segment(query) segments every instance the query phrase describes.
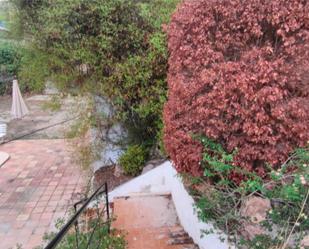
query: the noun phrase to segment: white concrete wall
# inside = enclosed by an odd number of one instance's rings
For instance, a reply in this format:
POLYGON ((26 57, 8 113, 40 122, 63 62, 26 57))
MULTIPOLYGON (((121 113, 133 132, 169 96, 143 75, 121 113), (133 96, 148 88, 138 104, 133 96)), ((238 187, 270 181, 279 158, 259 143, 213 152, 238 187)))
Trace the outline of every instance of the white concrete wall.
MULTIPOLYGON (((172 198, 179 218, 181 224, 187 233, 189 234, 196 244, 198 244, 201 249, 225 249, 232 248, 226 243, 221 242, 219 234, 212 234, 202 236, 201 230, 207 230, 211 229, 215 230, 212 224, 203 223, 199 221, 198 217, 194 209, 194 199, 190 196, 182 183, 180 178, 176 176, 177 173, 170 163, 166 167, 167 174, 169 185, 171 189, 172 198)), ((220 235, 225 238, 227 236, 222 235, 220 235)))
POLYGON ((138 194, 159 194, 170 193, 170 189, 167 183, 166 176, 166 167, 165 162, 164 164, 130 181, 120 186, 109 193, 109 199, 112 203, 113 198, 138 194))
POLYGON ((194 209, 194 199, 189 195, 177 174, 176 170, 172 166, 171 162, 165 162, 160 166, 122 185, 109 193, 109 197, 112 203, 114 198, 133 195, 150 194, 171 194, 180 222, 184 229, 201 249, 228 249, 233 248, 225 242, 221 242, 219 234, 211 234, 202 236, 202 230, 214 229, 212 225, 200 222, 194 209))

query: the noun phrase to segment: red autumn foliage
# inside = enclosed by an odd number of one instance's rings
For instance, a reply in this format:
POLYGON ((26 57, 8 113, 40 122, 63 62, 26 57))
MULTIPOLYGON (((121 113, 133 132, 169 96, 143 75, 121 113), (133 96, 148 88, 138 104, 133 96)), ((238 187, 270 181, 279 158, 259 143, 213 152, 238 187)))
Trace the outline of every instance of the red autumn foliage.
POLYGON ((202 172, 199 163, 203 146, 192 138, 192 134, 202 134, 220 143, 229 151, 239 149, 235 161, 238 166, 257 173, 261 176, 265 175, 266 163, 277 169, 285 160, 294 148, 305 145, 309 138, 309 1, 303 0, 187 0, 182 3, 174 15, 168 29, 169 49, 170 53, 168 81, 169 89, 169 98, 164 110, 165 131, 164 140, 167 151, 179 172, 188 172, 198 175, 202 172))

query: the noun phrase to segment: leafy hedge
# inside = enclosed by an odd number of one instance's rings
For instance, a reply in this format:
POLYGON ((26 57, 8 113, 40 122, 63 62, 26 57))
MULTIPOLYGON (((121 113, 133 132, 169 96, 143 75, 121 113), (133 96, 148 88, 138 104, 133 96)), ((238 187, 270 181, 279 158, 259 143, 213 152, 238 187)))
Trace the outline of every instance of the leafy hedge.
POLYGON ((9 88, 10 90, 10 85, 12 77, 17 74, 18 71, 20 66, 21 56, 21 52, 19 49, 19 47, 9 42, 3 41, 1 41, 0 44, 0 95, 6 93, 9 88))
MULTIPOLYGON (((167 151, 175 163, 178 170, 192 173, 196 175, 201 174, 202 144, 194 139, 193 135, 204 135, 220 143, 229 152, 237 149, 234 163, 248 171, 255 172, 262 177, 266 176, 269 166, 276 169, 284 162, 295 148, 304 146, 309 139, 309 62, 309 5, 308 1, 294 0, 271 1, 255 0, 241 1, 218 0, 212 1, 203 0, 189 1, 184 2, 173 17, 169 29, 169 48, 171 55, 169 61, 169 100, 165 107, 165 142, 167 151)), ((236 180, 242 179, 242 175, 235 172, 229 175, 236 180)))
MULTIPOLYGON (((165 101, 167 88, 166 83, 167 61, 168 55, 166 41, 166 36, 161 26, 169 21, 170 14, 175 8, 178 0, 142 0, 138 1, 122 0, 96 0, 92 1, 82 0, 57 0, 53 1, 43 0, 39 1, 31 0, 14 0, 16 6, 19 10, 19 19, 23 21, 23 28, 27 36, 31 36, 32 45, 38 50, 45 54, 46 63, 51 70, 50 75, 62 90, 78 92, 89 92, 108 97, 118 110, 119 118, 127 123, 131 130, 138 134, 139 142, 148 141, 152 144, 162 126, 162 108, 165 101)), ((36 58, 32 58, 32 63, 36 63, 36 58)))
POLYGON ((147 151, 143 146, 137 145, 131 145, 124 154, 120 157, 119 162, 120 166, 122 167, 126 175, 136 176, 140 174, 142 170, 147 159, 147 151))
POLYGON ((46 54, 36 50, 32 48, 24 48, 22 56, 20 62, 20 67, 18 71, 18 77, 20 85, 21 90, 26 92, 41 93, 45 88, 45 84, 46 80, 50 73, 49 66, 47 62, 48 58, 46 54))

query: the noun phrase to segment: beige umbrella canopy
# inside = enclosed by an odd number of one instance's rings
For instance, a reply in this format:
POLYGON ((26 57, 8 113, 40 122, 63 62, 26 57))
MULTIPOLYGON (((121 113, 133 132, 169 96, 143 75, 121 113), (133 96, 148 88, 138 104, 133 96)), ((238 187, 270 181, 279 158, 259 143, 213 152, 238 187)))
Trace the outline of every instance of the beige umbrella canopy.
POLYGON ((13 80, 13 88, 12 92, 13 98, 12 103, 11 114, 13 119, 19 119, 29 113, 29 111, 23 99, 18 85, 18 81, 17 80, 13 80))

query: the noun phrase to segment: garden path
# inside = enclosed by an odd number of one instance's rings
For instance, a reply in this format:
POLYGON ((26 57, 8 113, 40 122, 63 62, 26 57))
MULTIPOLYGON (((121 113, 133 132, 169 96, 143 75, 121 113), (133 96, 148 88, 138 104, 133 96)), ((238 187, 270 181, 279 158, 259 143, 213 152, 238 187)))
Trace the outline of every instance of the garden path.
POLYGON ((5 249, 13 248, 18 244, 22 244, 22 249, 32 249, 42 244, 42 237, 45 232, 49 232, 54 228, 54 224, 57 219, 66 216, 73 202, 81 199, 82 192, 85 193, 86 179, 86 174, 76 165, 72 162, 70 148, 64 139, 56 139, 48 140, 40 139, 38 140, 24 140, 14 141, 0 146, 0 150, 10 154, 10 158, 0 169, 0 239, 1 243, 0 248, 5 249))

